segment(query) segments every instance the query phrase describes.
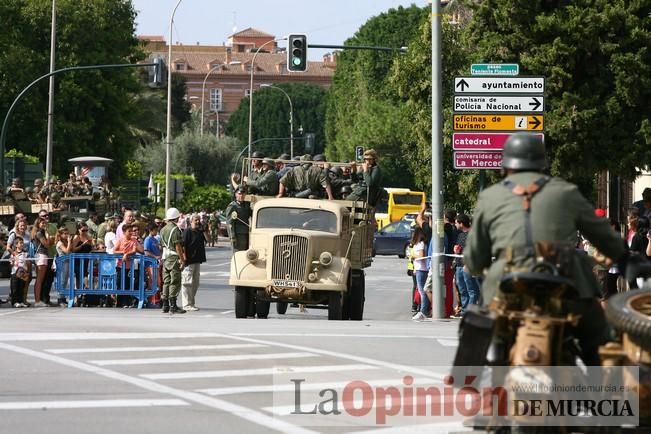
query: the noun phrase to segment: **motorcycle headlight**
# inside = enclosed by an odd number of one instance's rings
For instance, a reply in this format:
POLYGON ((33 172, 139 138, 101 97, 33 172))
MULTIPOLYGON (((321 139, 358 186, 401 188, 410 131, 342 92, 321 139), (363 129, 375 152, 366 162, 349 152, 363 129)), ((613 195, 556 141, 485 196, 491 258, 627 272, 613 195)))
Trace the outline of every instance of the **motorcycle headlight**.
POLYGON ((333 257, 331 253, 326 251, 327 252, 322 252, 319 257, 319 262, 323 267, 327 267, 331 265, 333 260, 333 257))
POLYGON ((258 254, 257 250, 253 249, 248 249, 246 252, 246 256, 248 261, 251 262, 253 262, 257 260, 258 258, 258 254))

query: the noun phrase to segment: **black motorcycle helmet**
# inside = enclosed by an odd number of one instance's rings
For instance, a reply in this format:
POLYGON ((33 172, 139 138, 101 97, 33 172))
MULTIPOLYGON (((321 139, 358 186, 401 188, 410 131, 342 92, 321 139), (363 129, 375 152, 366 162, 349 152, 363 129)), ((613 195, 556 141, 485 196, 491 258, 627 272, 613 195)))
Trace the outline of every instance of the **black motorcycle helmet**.
POLYGON ((545 147, 540 134, 522 133, 515 133, 509 137, 504 146, 503 154, 502 167, 507 169, 522 170, 541 170, 545 168, 547 164, 545 152, 545 147))

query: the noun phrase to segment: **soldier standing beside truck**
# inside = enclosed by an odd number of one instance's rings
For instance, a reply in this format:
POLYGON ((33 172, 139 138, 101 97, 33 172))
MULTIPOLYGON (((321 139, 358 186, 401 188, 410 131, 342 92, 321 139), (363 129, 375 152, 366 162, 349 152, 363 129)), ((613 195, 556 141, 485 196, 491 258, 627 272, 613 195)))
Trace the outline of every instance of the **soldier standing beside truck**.
POLYGON ((235 194, 236 200, 229 204, 225 212, 228 220, 229 234, 232 246, 234 251, 247 250, 249 243, 249 222, 252 212, 249 203, 244 201, 246 193, 246 190, 242 185, 236 189, 235 194))
POLYGON ((177 296, 181 288, 181 271, 185 262, 184 250, 182 244, 182 234, 180 228, 176 225, 181 213, 175 208, 169 208, 166 212, 166 219, 167 223, 161 231, 161 245, 163 248, 163 280, 162 303, 162 309, 163 313, 185 313, 185 311, 176 305, 177 296))

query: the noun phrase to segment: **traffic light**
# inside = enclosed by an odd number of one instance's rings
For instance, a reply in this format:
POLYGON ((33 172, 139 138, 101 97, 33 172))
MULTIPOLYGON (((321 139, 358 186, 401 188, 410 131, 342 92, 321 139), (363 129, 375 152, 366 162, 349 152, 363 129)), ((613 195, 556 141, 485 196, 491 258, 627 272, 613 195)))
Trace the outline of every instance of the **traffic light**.
POLYGON ((153 59, 154 66, 150 69, 149 76, 149 86, 155 88, 160 88, 166 86, 167 82, 167 68, 163 58, 157 57, 153 59))
POLYGON ((303 34, 292 34, 288 36, 287 65, 288 71, 295 72, 304 72, 307 68, 307 37, 303 34))
POLYGON ((356 146, 355 151, 356 159, 357 161, 361 161, 363 160, 364 148, 363 146, 356 146))

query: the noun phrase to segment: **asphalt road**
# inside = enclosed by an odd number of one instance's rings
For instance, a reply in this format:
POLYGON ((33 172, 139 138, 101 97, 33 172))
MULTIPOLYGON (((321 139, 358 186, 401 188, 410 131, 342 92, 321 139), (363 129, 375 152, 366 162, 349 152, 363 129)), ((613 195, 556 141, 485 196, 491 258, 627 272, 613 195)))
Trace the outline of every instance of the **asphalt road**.
MULTIPOLYGON (((382 423, 377 400, 368 415, 354 417, 344 410, 340 392, 353 381, 364 381, 375 387, 404 387, 407 375, 415 384, 440 381, 455 353, 458 322, 451 320, 412 322, 410 296, 411 278, 406 275, 406 260, 395 257, 377 257, 367 272, 365 318, 362 322, 328 321, 326 310, 310 309, 304 313, 293 307, 282 317, 272 310, 268 320, 234 319, 232 289, 227 285, 230 251, 225 243, 208 250, 208 262, 202 266, 201 284, 196 301, 201 310, 181 315, 162 314, 158 309, 78 308, 0 308, 0 433, 175 433, 350 432, 374 431, 383 428, 387 432, 464 432, 460 421, 426 417, 393 417, 382 423), (338 398, 318 406, 336 392, 338 398), (290 415, 294 413, 308 413, 315 408, 319 414, 290 415), (333 415, 333 409, 340 409, 340 415, 333 415), (297 395, 301 403, 296 412, 297 395)), ((8 295, 8 280, 1 280, 0 297, 8 295)))

